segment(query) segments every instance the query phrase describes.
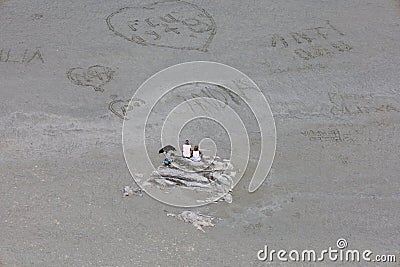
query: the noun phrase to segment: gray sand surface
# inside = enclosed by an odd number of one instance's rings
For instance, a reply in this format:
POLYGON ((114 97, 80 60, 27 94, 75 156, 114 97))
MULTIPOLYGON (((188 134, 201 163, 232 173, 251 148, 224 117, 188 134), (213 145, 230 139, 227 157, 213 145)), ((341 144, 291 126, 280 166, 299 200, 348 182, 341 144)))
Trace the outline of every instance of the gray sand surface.
MULTIPOLYGON (((400 260, 400 63, 400 2, 396 0, 334 1, 309 0, 293 1, 231 1, 191 0, 190 4, 174 1, 165 6, 140 7, 152 1, 97 1, 0 0, 0 266, 264 266, 269 263, 257 260, 257 252, 266 245, 272 249, 321 250, 336 246, 338 238, 345 238, 350 249, 371 250, 375 254, 397 254, 397 267, 400 260), (169 66, 195 60, 215 61, 234 67, 249 76, 260 88, 271 106, 277 129, 276 152, 271 171, 262 186, 254 193, 247 193, 250 178, 244 177, 234 190, 232 203, 221 202, 194 209, 215 218, 215 227, 207 227, 204 234, 191 225, 167 216, 164 210, 177 214, 186 209, 165 205, 147 195, 123 197, 121 190, 134 182, 125 163, 121 140, 123 109, 139 86, 152 75, 169 66), (187 26, 176 29, 170 26, 156 33, 145 18, 171 20, 165 12, 187 18, 187 26), (200 25, 189 26, 197 16, 200 25), (131 33, 143 35, 142 40, 131 33)), ((331 266, 335 262, 326 261, 322 263, 302 263, 306 266, 331 266)), ((365 261, 353 266, 366 266, 365 261)))

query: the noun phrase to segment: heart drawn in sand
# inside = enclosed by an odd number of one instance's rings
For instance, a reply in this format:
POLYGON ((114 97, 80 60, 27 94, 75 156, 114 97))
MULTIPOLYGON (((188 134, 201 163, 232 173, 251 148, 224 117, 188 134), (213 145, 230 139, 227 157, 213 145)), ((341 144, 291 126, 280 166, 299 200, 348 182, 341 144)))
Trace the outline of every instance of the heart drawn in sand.
POLYGON ((112 80, 114 72, 111 68, 99 65, 95 65, 85 69, 80 67, 72 68, 68 70, 67 75, 68 79, 73 83, 77 85, 93 87, 95 91, 104 92, 103 86, 111 80, 112 80))
POLYGON ((120 99, 114 100, 109 103, 109 107, 108 107, 111 112, 117 116, 122 119, 126 119, 126 115, 128 111, 132 110, 133 107, 139 107, 145 104, 145 101, 141 99, 137 99, 132 99, 124 100, 120 99), (132 105, 130 107, 129 104, 130 101, 132 101, 132 105))
POLYGON ((206 51, 216 33, 216 25, 212 17, 203 9, 196 5, 184 1, 176 0, 163 1, 144 6, 132 7, 125 7, 118 10, 109 15, 106 20, 109 28, 115 34, 129 41, 145 46, 165 47, 177 49, 190 50, 206 51))

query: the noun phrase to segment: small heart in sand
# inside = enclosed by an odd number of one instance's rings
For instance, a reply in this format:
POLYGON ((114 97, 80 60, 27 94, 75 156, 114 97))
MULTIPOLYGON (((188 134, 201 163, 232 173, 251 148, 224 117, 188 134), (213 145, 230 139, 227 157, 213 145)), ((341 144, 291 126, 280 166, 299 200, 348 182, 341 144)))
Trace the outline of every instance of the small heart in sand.
POLYGON ((77 85, 84 86, 88 86, 93 87, 95 91, 104 92, 103 86, 110 81, 113 77, 114 72, 111 68, 98 65, 94 65, 86 69, 78 67, 69 69, 67 76, 71 82, 77 85))
POLYGON ((116 99, 118 100, 114 100, 109 103, 109 110, 114 114, 120 118, 123 119, 127 119, 125 118, 128 111, 132 110, 133 107, 138 107, 146 103, 145 102, 145 101, 141 99, 130 99, 126 100, 116 99), (132 103, 129 107, 129 102, 132 101, 132 103))

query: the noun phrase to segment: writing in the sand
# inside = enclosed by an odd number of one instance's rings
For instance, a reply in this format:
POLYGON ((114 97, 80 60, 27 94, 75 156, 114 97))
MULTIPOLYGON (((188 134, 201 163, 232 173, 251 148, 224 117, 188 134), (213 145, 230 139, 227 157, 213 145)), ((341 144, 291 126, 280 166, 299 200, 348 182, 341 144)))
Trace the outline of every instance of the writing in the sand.
POLYGON ((0 49, 0 63, 17 63, 21 64, 38 63, 44 63, 44 59, 42 53, 39 48, 33 49, 22 49, 22 50, 7 48, 4 48, 0 49))

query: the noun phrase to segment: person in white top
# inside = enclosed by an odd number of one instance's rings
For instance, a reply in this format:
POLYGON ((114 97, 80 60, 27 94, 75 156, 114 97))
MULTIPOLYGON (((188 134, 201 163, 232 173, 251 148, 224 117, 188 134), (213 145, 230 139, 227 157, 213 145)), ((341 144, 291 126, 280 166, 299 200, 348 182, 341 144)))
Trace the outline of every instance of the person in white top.
POLYGON ((201 161, 202 157, 202 152, 200 151, 198 146, 195 146, 192 153, 192 158, 190 158, 194 161, 201 161))
POLYGON ((191 157, 192 149, 190 143, 189 145, 189 140, 186 140, 183 146, 182 155, 182 156, 186 158, 190 158, 191 157))

